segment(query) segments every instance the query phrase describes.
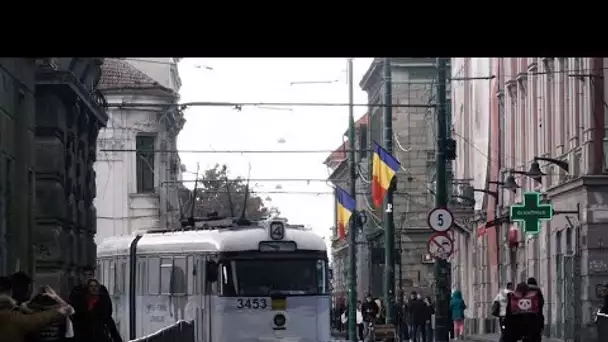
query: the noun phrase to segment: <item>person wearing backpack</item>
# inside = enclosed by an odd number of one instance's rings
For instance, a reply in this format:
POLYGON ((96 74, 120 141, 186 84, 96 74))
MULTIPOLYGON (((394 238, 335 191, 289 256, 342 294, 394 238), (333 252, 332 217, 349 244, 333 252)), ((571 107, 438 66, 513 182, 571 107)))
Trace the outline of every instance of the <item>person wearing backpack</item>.
POLYGON ((506 285, 506 288, 500 290, 493 302, 491 314, 499 319, 499 324, 501 333, 501 337, 500 342, 504 341, 502 336, 505 328, 505 318, 507 311, 508 294, 513 291, 513 283, 509 281, 506 285))
POLYGON ((527 283, 522 282, 518 284, 515 290, 507 295, 507 306, 506 315, 504 320, 505 326, 503 333, 503 342, 513 342, 521 340, 524 342, 541 342, 541 334, 542 330, 539 323, 542 315, 542 305, 540 292, 535 289, 531 289, 527 283))
POLYGON ((537 341, 540 341, 542 333, 544 329, 545 320, 544 319, 544 306, 545 302, 544 297, 542 291, 538 285, 537 281, 534 277, 530 277, 529 279, 528 277, 527 283, 531 291, 536 291, 539 297, 540 309, 540 314, 538 318, 539 329, 538 334, 538 336, 534 338, 539 340, 537 341))

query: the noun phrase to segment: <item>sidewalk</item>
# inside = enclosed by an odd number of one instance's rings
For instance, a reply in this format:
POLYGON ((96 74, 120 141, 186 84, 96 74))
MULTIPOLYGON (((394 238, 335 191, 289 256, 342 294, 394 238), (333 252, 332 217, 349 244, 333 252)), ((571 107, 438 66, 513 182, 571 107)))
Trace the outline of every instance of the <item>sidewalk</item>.
POLYGON ((331 335, 333 337, 347 338, 348 333, 345 331, 339 332, 341 331, 333 330, 332 328, 331 335))
MULTIPOLYGON (((469 335, 465 336, 465 340, 467 341, 474 342, 497 342, 501 339, 499 334, 483 334, 481 335, 469 335)), ((565 340, 548 338, 543 336, 543 342, 565 342, 563 341, 565 340)))

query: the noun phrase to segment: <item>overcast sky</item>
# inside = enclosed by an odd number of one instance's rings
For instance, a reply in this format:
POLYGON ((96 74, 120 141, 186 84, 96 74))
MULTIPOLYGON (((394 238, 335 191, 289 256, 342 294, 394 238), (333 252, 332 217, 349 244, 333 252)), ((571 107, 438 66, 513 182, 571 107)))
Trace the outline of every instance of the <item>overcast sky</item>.
MULTIPOLYGON (((205 101, 222 102, 303 102, 348 103, 348 87, 346 81, 346 58, 322 59, 297 59, 293 58, 253 59, 230 58, 218 59, 187 58, 180 62, 179 69, 182 82, 180 102, 205 101), (338 82, 324 84, 290 85, 292 81, 334 81, 338 82)), ((191 107, 186 110, 185 115, 187 122, 178 139, 178 149, 185 150, 334 150, 342 144, 342 135, 348 126, 348 107, 295 107, 267 108, 245 107, 240 112, 227 107, 191 107)), ((321 179, 328 178, 328 170, 322 163, 330 152, 311 154, 223 154, 181 153, 180 157, 189 171, 195 171, 197 161, 203 170, 217 163, 227 163, 232 177, 246 177, 249 163, 251 164, 251 179, 285 179, 294 178, 321 179)), ((259 183, 255 189, 262 198, 271 197, 273 201, 267 205, 277 206, 291 223, 311 225, 319 235, 328 236, 333 222, 334 197, 327 193, 332 190, 323 181, 297 182, 274 181, 259 183), (298 194, 267 194, 263 191, 276 191, 321 192, 321 195, 298 194), (279 184, 283 189, 276 189, 279 184)), ((360 90, 358 84, 371 62, 372 58, 356 59, 354 63, 355 103, 367 103, 366 93, 360 90)), ((361 116, 366 112, 366 107, 355 107, 355 119, 361 116)), ((185 174, 184 179, 194 179, 193 175, 185 174)))

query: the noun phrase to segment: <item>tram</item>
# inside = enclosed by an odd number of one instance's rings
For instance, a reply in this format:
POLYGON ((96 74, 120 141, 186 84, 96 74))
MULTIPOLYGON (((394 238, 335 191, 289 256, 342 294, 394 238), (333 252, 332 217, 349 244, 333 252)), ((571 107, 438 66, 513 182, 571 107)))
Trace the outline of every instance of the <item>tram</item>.
POLYGON ((305 226, 291 225, 284 218, 257 222, 245 222, 229 219, 217 220, 196 223, 194 228, 177 231, 148 232, 140 235, 107 238, 98 247, 98 274, 101 282, 106 285, 114 303, 114 316, 122 336, 127 340, 151 334, 180 320, 194 321, 196 341, 230 342, 291 340, 296 341, 330 341, 330 298, 327 250, 323 239, 305 226))

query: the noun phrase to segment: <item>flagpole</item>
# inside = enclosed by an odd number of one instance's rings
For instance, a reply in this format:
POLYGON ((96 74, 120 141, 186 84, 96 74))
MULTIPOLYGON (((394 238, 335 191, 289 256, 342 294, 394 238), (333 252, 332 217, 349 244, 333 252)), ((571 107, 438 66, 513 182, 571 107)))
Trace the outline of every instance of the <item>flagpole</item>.
POLYGON ((348 298, 349 302, 348 309, 348 332, 349 340, 354 342, 358 341, 356 330, 357 281, 356 268, 356 250, 357 246, 356 244, 357 222, 356 197, 357 199, 356 183, 357 173, 356 175, 355 152, 355 133, 354 104, 353 59, 349 57, 348 62, 349 112, 349 128, 348 132, 349 146, 349 151, 348 162, 350 178, 350 194, 355 202, 355 209, 352 213, 349 222, 348 236, 349 248, 349 287, 348 298))
MULTIPOLYGON (((385 253, 384 292, 386 307, 386 324, 395 324, 395 308, 394 301, 395 297, 394 293, 395 285, 395 230, 393 218, 393 194, 396 178, 396 174, 387 191, 385 199, 384 222, 385 253)), ((384 105, 383 109, 384 123, 383 135, 384 145, 384 149, 391 155, 393 155, 392 105, 392 71, 390 58, 384 58, 383 68, 384 90, 384 105)))

